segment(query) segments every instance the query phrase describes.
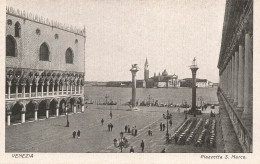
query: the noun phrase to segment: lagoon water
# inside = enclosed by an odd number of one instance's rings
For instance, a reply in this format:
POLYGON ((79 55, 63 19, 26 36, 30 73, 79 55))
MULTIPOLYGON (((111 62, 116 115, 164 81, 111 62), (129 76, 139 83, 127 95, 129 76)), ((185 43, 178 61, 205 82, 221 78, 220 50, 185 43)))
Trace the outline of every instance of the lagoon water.
MULTIPOLYGON (((145 100, 149 101, 149 94, 150 96, 150 100, 159 100, 159 102, 163 103, 167 103, 180 104, 184 101, 185 101, 189 104, 191 104, 191 99, 192 89, 190 88, 137 88, 137 100, 140 104, 140 102, 145 100)), ((105 98, 107 94, 108 98, 108 100, 112 100, 118 102, 120 101, 122 104, 127 102, 130 101, 132 92, 131 88, 109 87, 85 87, 85 97, 93 101, 99 101, 104 102, 106 98, 105 98)), ((206 103, 212 103, 216 104, 218 103, 217 94, 217 88, 197 88, 197 93, 196 91, 198 101, 200 99, 206 103)))

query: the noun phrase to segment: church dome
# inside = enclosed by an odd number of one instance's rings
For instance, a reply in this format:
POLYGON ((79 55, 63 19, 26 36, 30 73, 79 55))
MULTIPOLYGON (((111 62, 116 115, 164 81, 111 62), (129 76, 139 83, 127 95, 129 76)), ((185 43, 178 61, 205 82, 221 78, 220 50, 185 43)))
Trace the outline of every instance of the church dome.
POLYGON ((162 74, 162 76, 168 76, 168 74, 166 70, 167 69, 165 69, 162 74))

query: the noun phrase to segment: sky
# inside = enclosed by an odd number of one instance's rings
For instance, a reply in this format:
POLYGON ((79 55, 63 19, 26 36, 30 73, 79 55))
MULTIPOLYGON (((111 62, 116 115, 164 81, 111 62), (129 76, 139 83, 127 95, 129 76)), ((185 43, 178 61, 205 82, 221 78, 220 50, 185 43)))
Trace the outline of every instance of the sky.
POLYGON ((225 7, 225 0, 76 0, 18 0, 7 0, 6 4, 12 7, 39 15, 49 19, 76 26, 83 29, 84 25, 86 29, 85 62, 85 80, 90 81, 104 81, 131 80, 131 74, 130 69, 132 64, 138 64, 140 70, 137 74, 137 79, 144 79, 144 63, 146 58, 148 59, 150 74, 152 76, 166 69, 169 74, 177 74, 179 79, 192 77, 191 72, 188 66, 191 65, 193 58, 196 57, 199 68, 197 75, 198 78, 205 78, 213 82, 218 82, 218 70, 217 66, 220 50, 223 24, 225 7))

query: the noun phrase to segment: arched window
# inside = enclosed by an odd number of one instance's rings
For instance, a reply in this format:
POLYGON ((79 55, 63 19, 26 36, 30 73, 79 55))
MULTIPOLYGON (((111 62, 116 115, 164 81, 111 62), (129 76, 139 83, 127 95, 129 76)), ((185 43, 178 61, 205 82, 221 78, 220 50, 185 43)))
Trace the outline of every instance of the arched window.
POLYGON ((16 55, 16 42, 14 38, 12 36, 8 35, 6 38, 6 56, 10 56, 15 57, 16 55))
POLYGON ((66 51, 65 57, 66 59, 66 63, 71 64, 73 64, 73 53, 71 49, 69 47, 66 51))
POLYGON ((46 43, 43 43, 40 47, 40 60, 43 61, 49 61, 49 49, 46 43))
POLYGON ((21 35, 21 27, 19 22, 16 22, 15 25, 15 37, 20 37, 21 35))

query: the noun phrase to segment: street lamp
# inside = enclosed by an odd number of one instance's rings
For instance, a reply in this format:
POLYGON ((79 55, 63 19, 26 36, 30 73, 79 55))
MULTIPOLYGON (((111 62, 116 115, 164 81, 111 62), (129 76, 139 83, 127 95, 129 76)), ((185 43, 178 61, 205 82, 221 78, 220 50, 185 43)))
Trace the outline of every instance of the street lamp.
POLYGON ((168 125, 168 120, 171 119, 172 119, 172 117, 169 113, 167 109, 167 113, 166 117, 164 113, 163 116, 163 118, 167 120, 167 126, 166 137, 166 141, 168 144, 169 138, 168 125))
POLYGON ((121 130, 120 135, 119 143, 118 144, 116 137, 114 140, 114 145, 115 147, 120 149, 121 151, 121 153, 123 148, 127 148, 128 146, 129 145, 127 140, 123 138, 123 133, 121 130))
POLYGON ((120 138, 121 138, 119 146, 120 146, 121 151, 122 153, 123 141, 123 132, 121 130, 120 134, 120 138))

